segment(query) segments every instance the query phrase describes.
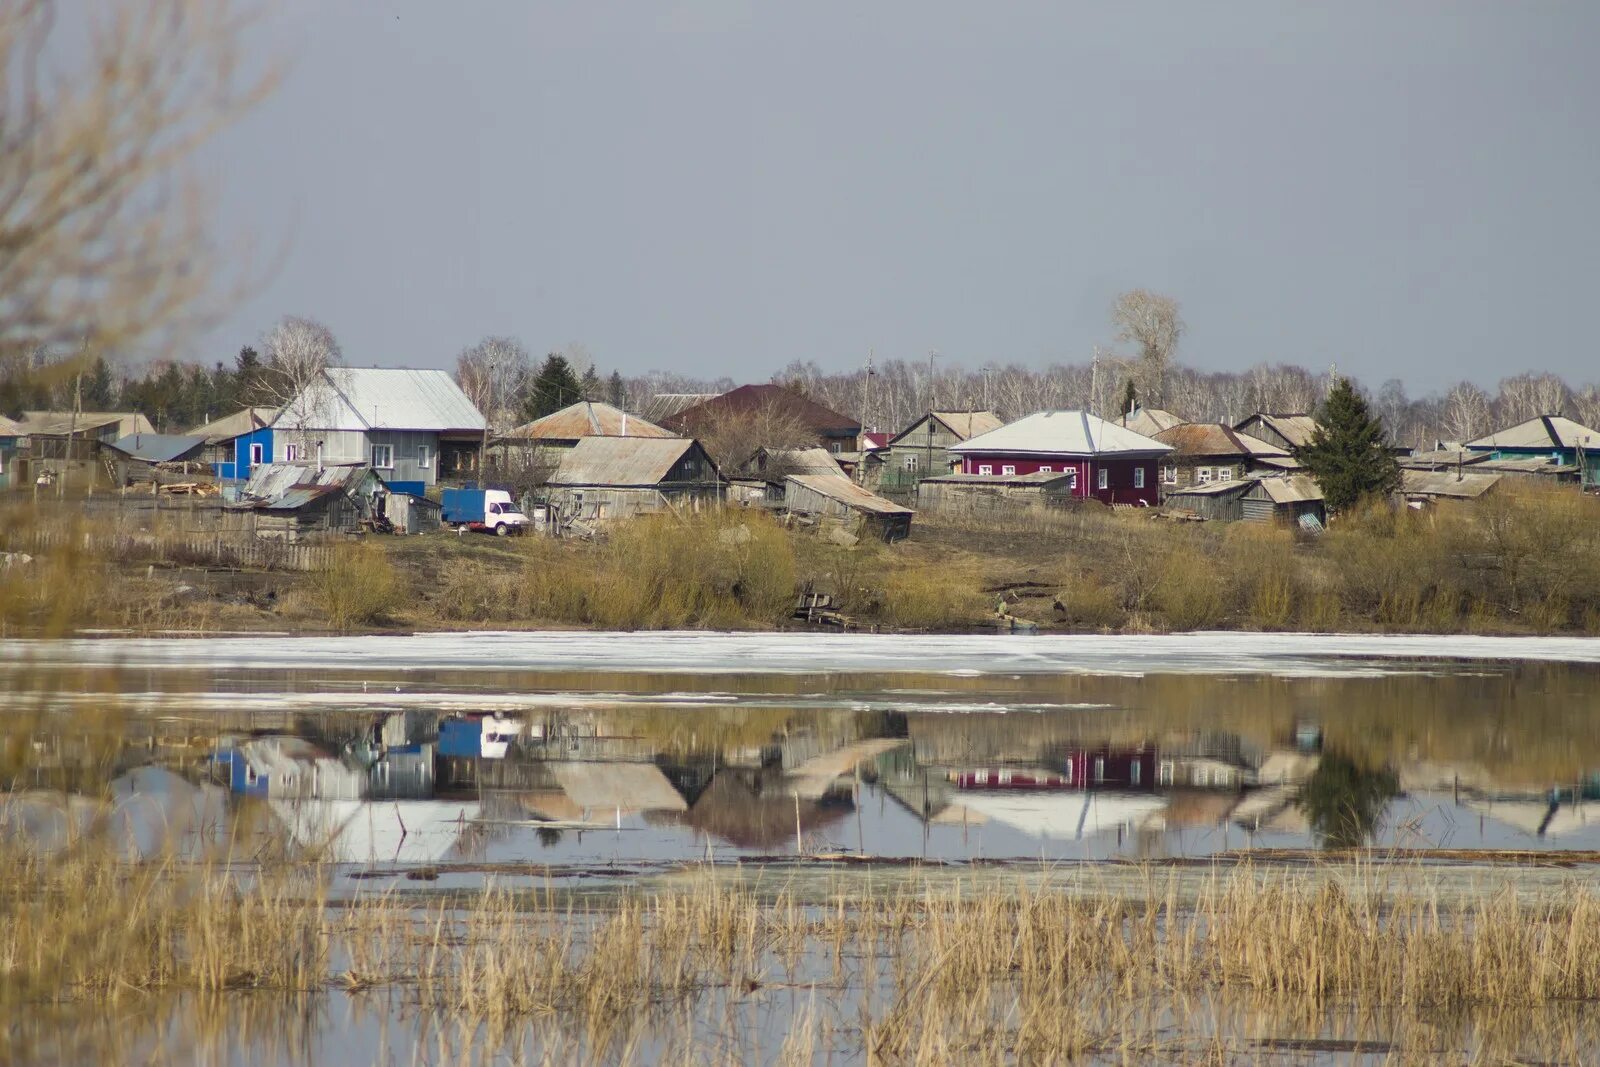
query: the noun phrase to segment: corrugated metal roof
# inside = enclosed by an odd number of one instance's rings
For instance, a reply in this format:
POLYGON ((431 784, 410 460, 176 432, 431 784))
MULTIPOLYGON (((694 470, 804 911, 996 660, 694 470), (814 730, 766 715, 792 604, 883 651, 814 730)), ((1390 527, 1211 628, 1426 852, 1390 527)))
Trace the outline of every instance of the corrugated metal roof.
POLYGON ((237 509, 292 510, 334 492, 359 493, 368 482, 382 483, 370 467, 362 464, 328 464, 322 465, 278 462, 254 466, 245 485, 241 487, 237 501, 224 506, 237 509))
POLYGON ((629 414, 618 408, 602 402, 581 401, 553 413, 508 431, 504 436, 508 439, 545 440, 574 440, 590 436, 620 436, 650 438, 673 438, 677 435, 641 417, 629 414))
POLYGON ((275 407, 249 407, 203 424, 189 431, 189 435, 203 437, 208 445, 213 445, 245 435, 270 425, 279 412, 275 407))
POLYGON ((711 393, 661 393, 653 396, 640 405, 638 415, 658 424, 689 408, 715 398, 719 394, 711 393))
POLYGON ((1306 475, 1268 476, 1256 480, 1274 503, 1287 504, 1324 500, 1323 494, 1320 488, 1312 478, 1306 475))
POLYGON ((337 367, 330 370, 285 406, 273 425, 309 430, 353 431, 386 430, 483 432, 485 420, 447 371, 431 369, 337 367))
POLYGON ((821 474, 789 475, 787 480, 819 494, 841 502, 851 509, 873 514, 890 515, 914 515, 914 510, 895 503, 868 491, 843 475, 821 474))
POLYGON ((1040 412, 948 448, 950 452, 961 454, 1005 453, 1082 456, 1156 454, 1171 452, 1170 446, 1079 410, 1040 412))
POLYGON ((83 433, 100 429, 112 424, 118 424, 122 436, 140 433, 154 433, 154 427, 144 415, 136 412, 80 412, 75 415, 70 412, 24 411, 20 432, 27 435, 64 436, 70 432, 83 433))
POLYGON ((206 439, 200 436, 145 434, 136 434, 122 437, 109 446, 133 459, 151 463, 175 462, 197 453, 205 447, 206 439))
POLYGON ((1428 471, 1405 469, 1401 471, 1401 491, 1404 495, 1462 499, 1475 499, 1495 486, 1504 475, 1477 471, 1459 473, 1450 470, 1428 471))
POLYGON ((1600 432, 1563 416, 1547 415, 1533 418, 1467 443, 1465 447, 1473 449, 1517 448, 1525 449, 1546 448, 1575 449, 1582 443, 1586 449, 1600 449, 1600 432))
POLYGON ((699 446, 689 438, 639 438, 631 437, 585 437, 563 455, 548 484, 562 486, 652 486, 662 483, 690 450, 699 446))
POLYGON ((1233 425, 1235 429, 1242 430, 1252 421, 1258 419, 1265 425, 1271 428, 1296 448, 1308 446, 1318 426, 1313 415, 1302 413, 1274 414, 1270 413, 1258 412, 1233 425))
POLYGON ((1286 450, 1219 423, 1188 423, 1169 428, 1155 435, 1154 439, 1171 445, 1178 456, 1194 456, 1288 457, 1286 450))
POLYGON ((1121 415, 1115 420, 1116 424, 1140 434, 1153 438, 1160 432, 1183 424, 1187 421, 1179 416, 1163 409, 1137 408, 1132 412, 1121 415))

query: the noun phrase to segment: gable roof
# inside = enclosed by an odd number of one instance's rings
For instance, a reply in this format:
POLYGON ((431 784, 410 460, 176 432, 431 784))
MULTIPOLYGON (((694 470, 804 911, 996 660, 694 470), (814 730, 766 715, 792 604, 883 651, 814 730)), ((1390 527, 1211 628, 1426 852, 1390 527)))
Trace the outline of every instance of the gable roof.
POLYGON ((154 432, 154 427, 145 415, 135 412, 79 412, 25 411, 19 425, 21 433, 30 435, 61 436, 97 431, 114 424, 118 425, 123 435, 154 432))
POLYGON ((1184 424, 1186 420, 1166 410, 1154 408, 1137 408, 1133 411, 1119 416, 1115 421, 1118 425, 1149 437, 1155 437, 1159 432, 1184 424))
POLYGON ((7 417, 0 415, 0 436, 22 436, 26 432, 20 423, 7 417))
POLYGON ((273 407, 259 406, 245 408, 224 417, 202 424, 189 431, 190 435, 205 438, 207 444, 212 445, 239 437, 271 425, 279 410, 273 407))
POLYGON ((966 441, 975 436, 1000 428, 1004 423, 994 412, 985 410, 971 411, 930 411, 918 417, 903 429, 888 439, 887 444, 891 445, 911 436, 930 419, 938 422, 959 441, 966 441))
POLYGON ((1151 455, 1171 452, 1170 446, 1079 410, 1039 412, 951 447, 948 451, 959 454, 1004 453, 1086 456, 1111 455, 1151 455))
POLYGON ((1243 430, 1253 421, 1257 420, 1280 435, 1297 449, 1309 445, 1317 427, 1316 419, 1308 413, 1292 413, 1278 414, 1257 412, 1234 424, 1234 430, 1243 430))
POLYGON ((1422 496, 1458 499, 1475 499, 1495 486, 1504 475, 1483 471, 1461 472, 1450 470, 1427 471, 1412 469, 1402 469, 1400 491, 1404 496, 1422 496))
POLYGON ((890 515, 914 515, 913 509, 897 504, 862 487, 842 474, 802 474, 790 475, 786 480, 841 503, 853 510, 871 514, 890 515))
MULTIPOLYGON (((692 450, 700 449, 698 442, 688 438, 670 437, 666 438, 600 437, 591 436, 580 439, 574 447, 563 455, 548 484, 558 486, 652 486, 663 482, 681 460, 692 450)), ((707 456, 707 465, 716 470, 707 456)))
POLYGON ((813 446, 809 448, 791 449, 761 447, 746 464, 746 469, 764 473, 774 464, 781 468, 785 477, 789 474, 833 474, 842 476, 844 472, 834 455, 821 446, 813 446))
POLYGON ((1288 458, 1289 453, 1283 449, 1219 423, 1185 423, 1159 432, 1153 438, 1172 446, 1177 456, 1228 456, 1288 458))
POLYGON ((434 369, 336 367, 325 370, 322 376, 287 404, 272 424, 288 428, 340 431, 390 430, 483 432, 487 423, 447 371, 434 369))
POLYGON ((141 434, 123 436, 108 446, 132 458, 150 463, 176 462, 199 452, 206 444, 206 439, 200 436, 153 434, 141 434))
POLYGON ((1465 447, 1471 449, 1515 448, 1524 449, 1575 449, 1581 445, 1586 449, 1600 449, 1600 432, 1563 416, 1555 415, 1542 415, 1466 443, 1465 447))
POLYGON ((688 407, 662 420, 662 425, 681 433, 693 431, 694 427, 707 420, 757 412, 770 404, 793 414, 811 430, 819 435, 842 436, 859 434, 861 427, 858 421, 816 402, 797 390, 775 384, 753 384, 743 386, 688 407))
POLYGON ((535 440, 575 440, 591 436, 618 436, 652 438, 671 438, 677 435, 641 417, 629 415, 621 409, 602 402, 580 401, 560 410, 507 431, 503 438, 535 440))

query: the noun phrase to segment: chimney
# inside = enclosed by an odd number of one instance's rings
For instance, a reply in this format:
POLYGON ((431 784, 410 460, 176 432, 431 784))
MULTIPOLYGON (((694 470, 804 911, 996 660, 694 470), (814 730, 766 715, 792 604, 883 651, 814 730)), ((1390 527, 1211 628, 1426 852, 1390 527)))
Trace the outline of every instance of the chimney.
POLYGON ((627 424, 628 416, 626 411, 622 411, 621 428, 621 436, 626 437, 627 435, 627 424))

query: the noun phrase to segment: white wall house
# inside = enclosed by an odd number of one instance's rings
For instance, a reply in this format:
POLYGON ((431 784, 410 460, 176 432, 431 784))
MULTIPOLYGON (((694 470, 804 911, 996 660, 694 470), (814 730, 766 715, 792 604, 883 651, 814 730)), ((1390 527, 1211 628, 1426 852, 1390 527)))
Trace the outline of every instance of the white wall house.
POLYGON ((432 486, 441 478, 474 473, 486 420, 445 370, 331 367, 283 408, 273 425, 277 458, 286 462, 369 463, 388 484, 432 486))

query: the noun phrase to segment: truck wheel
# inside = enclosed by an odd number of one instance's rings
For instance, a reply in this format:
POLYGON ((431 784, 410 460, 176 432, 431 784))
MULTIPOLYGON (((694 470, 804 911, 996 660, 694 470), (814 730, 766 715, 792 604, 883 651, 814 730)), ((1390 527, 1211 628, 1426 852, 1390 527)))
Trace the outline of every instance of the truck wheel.
POLYGON ((505 537, 509 532, 509 526, 506 524, 501 524, 495 527, 495 531, 496 536, 505 537))

